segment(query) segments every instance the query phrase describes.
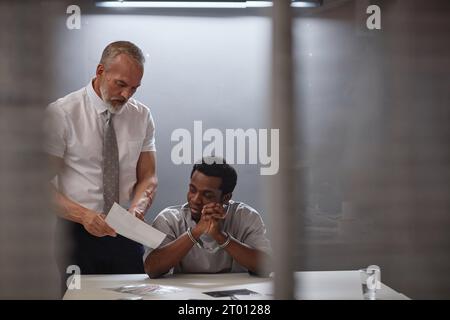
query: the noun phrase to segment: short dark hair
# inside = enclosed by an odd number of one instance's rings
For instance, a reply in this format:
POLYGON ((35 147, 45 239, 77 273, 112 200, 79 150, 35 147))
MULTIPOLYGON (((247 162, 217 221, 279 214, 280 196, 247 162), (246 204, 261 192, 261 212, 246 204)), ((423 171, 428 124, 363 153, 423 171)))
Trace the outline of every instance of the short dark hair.
POLYGON ((227 164, 225 160, 221 158, 217 157, 210 157, 206 158, 202 158, 202 163, 196 163, 193 167, 191 174, 191 179, 195 171, 199 171, 207 176, 220 177, 222 181, 220 188, 223 195, 233 192, 237 182, 237 174, 234 168, 227 164))

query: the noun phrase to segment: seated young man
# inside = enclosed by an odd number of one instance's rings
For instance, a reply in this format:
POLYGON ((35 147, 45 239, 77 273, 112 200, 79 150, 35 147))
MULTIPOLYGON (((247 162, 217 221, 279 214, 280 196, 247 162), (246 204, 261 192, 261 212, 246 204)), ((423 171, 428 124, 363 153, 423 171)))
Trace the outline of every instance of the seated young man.
POLYGON ((236 171, 222 159, 216 158, 202 159, 202 164, 195 164, 192 171, 187 196, 187 204, 165 208, 155 219, 152 226, 166 234, 166 238, 157 249, 147 249, 144 258, 144 267, 147 274, 152 278, 158 277, 167 273, 205 273, 248 272, 261 275, 266 273, 262 271, 265 259, 269 259, 270 251, 270 243, 266 236, 266 230, 263 222, 258 212, 244 203, 232 201, 231 197, 237 181, 236 171))

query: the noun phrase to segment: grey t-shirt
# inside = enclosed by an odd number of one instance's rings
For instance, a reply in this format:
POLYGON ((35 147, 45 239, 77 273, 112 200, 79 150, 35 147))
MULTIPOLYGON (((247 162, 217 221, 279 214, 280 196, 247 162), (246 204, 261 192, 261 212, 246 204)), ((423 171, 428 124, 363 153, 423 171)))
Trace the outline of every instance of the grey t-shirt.
MULTIPOLYGON (((222 230, 228 233, 235 239, 253 248, 271 254, 270 242, 266 236, 266 228, 258 212, 246 204, 239 202, 230 201, 225 209, 227 213, 225 218, 222 222, 223 226, 222 230)), ((248 270, 239 264, 224 250, 220 250, 213 252, 218 245, 209 235, 202 235, 200 239, 203 245, 203 249, 194 245, 186 255, 169 273, 211 273, 234 272, 247 272, 248 270)), ((164 246, 183 235, 189 227, 194 228, 197 224, 191 217, 191 212, 187 203, 183 205, 169 207, 160 212, 151 225, 167 235, 160 246, 164 246)), ((144 257, 144 261, 152 249, 147 248, 144 257)))

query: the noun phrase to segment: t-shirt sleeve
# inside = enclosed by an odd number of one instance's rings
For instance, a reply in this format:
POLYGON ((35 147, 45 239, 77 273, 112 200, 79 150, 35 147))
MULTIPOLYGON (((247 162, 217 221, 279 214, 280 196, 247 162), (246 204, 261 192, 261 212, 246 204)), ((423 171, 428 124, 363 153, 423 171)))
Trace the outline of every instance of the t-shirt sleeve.
POLYGON ((150 112, 151 111, 148 111, 147 118, 147 125, 146 134, 142 148, 141 152, 152 151, 156 151, 155 138, 155 126, 153 118, 150 112))
POLYGON ((67 121, 65 116, 64 111, 58 104, 53 103, 48 106, 45 111, 44 120, 44 132, 45 136, 44 147, 45 152, 56 157, 63 158, 66 150, 67 132, 67 121))
MULTIPOLYGON (((154 220, 151 226, 167 235, 158 247, 161 247, 177 239, 176 229, 175 225, 176 221, 171 215, 171 211, 162 211, 154 220)), ((143 258, 144 263, 148 256, 154 249, 154 248, 145 247, 145 252, 143 258)), ((173 267, 169 273, 173 271, 173 267)))
POLYGON ((245 232, 243 236, 242 242, 248 245, 253 248, 261 251, 266 253, 270 255, 272 251, 269 239, 267 238, 267 234, 265 225, 260 215, 255 211, 251 211, 251 214, 249 214, 245 232))

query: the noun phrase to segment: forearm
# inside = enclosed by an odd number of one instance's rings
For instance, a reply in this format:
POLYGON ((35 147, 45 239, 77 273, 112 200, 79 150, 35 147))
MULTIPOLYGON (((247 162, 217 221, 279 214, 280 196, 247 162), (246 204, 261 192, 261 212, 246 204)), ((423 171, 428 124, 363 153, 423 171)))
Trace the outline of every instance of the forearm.
POLYGON ((137 182, 134 188, 134 195, 131 204, 131 208, 138 206, 140 207, 144 205, 146 207, 140 209, 144 211, 152 204, 153 198, 155 194, 158 183, 156 171, 156 152, 142 152, 139 158, 136 170, 137 182))
POLYGON ((151 206, 151 201, 152 201, 157 188, 158 182, 156 175, 150 175, 149 173, 149 175, 141 179, 140 179, 135 186, 134 190, 134 194, 133 198, 131 202, 131 207, 135 206, 139 203, 141 199, 146 198, 150 195, 151 199, 149 199, 149 203, 151 206))
POLYGON ((71 200, 61 193, 59 192, 53 186, 54 200, 57 214, 63 218, 80 224, 84 227, 86 231, 92 235, 97 237, 110 236, 114 237, 117 236, 115 230, 110 227, 105 221, 105 215, 88 209, 71 200))
POLYGON ((154 278, 158 277, 167 272, 173 267, 180 262, 183 257, 190 251, 193 246, 193 242, 190 239, 186 232, 185 234, 168 244, 160 248, 153 250, 147 257, 145 261, 144 266, 146 272, 150 278, 154 278))
POLYGON ((52 185, 52 190, 54 202, 56 209, 57 214, 63 218, 74 222, 82 224, 84 218, 88 209, 71 200, 67 197, 61 193, 52 185))
MULTIPOLYGON (((269 259, 268 255, 261 251, 253 248, 233 238, 231 238, 229 243, 224 249, 237 262, 242 266, 252 272, 258 274, 262 274, 264 267, 265 259, 269 259)), ((226 240, 226 236, 222 233, 216 236, 216 240, 219 244, 223 244, 226 240)))

